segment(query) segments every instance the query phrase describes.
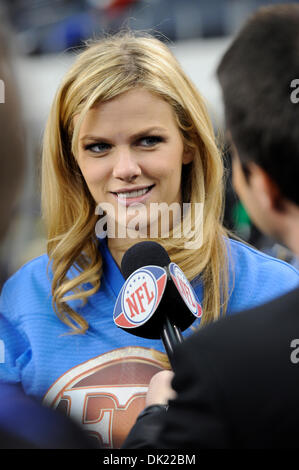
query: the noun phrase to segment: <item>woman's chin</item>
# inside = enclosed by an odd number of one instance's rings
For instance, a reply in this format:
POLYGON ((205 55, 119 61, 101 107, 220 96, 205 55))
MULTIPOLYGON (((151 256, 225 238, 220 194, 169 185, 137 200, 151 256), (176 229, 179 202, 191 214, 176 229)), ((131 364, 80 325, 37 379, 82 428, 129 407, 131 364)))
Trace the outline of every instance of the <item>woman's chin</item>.
POLYGON ((149 222, 147 219, 143 220, 142 219, 136 220, 133 218, 128 218, 128 219, 125 224, 123 223, 119 224, 118 222, 117 227, 117 232, 120 236, 121 237, 126 238, 130 238, 134 239, 139 238, 146 238, 150 237, 150 233, 149 222))

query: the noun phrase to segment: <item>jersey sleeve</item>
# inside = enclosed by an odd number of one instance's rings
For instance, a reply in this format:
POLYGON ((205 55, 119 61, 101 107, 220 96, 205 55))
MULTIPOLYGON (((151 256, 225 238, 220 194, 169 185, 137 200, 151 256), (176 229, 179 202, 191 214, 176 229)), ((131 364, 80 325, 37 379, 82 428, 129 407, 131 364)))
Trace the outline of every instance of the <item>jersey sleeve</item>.
POLYGON ((229 300, 227 313, 233 313, 253 308, 266 303, 291 291, 299 286, 299 271, 293 266, 279 259, 272 257, 253 248, 234 240, 230 240, 229 261, 230 271, 229 292, 230 296, 229 300))
POLYGON ((10 303, 13 299, 8 300, 8 293, 4 285, 0 299, 0 382, 5 383, 16 383, 21 382, 21 372, 24 365, 30 357, 31 353, 28 340, 24 334, 18 327, 17 322, 10 310, 10 303))

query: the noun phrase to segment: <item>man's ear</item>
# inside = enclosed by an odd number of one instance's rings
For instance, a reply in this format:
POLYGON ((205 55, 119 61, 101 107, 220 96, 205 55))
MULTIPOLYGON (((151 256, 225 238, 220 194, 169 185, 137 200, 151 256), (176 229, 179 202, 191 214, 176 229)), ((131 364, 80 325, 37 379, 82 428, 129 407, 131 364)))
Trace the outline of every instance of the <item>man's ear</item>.
POLYGON ((267 172, 258 165, 253 162, 249 162, 247 165, 249 174, 248 177, 248 183, 251 187, 251 188, 255 193, 258 200, 264 210, 275 210, 281 212, 284 206, 284 199, 279 188, 267 172))

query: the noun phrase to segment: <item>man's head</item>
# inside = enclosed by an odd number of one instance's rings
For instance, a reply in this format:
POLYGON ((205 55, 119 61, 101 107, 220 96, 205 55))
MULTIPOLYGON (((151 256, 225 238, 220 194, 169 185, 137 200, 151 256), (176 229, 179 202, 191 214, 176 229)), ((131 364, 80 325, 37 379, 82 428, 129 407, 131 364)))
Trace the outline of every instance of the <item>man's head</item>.
POLYGON ((289 4, 262 8, 248 21, 233 42, 220 62, 217 72, 223 92, 227 128, 233 144, 233 179, 235 187, 253 220, 264 232, 277 237, 282 241, 286 241, 283 232, 287 228, 281 224, 290 209, 293 215, 299 207, 299 118, 299 105, 291 98, 295 96, 294 79, 299 79, 299 4, 289 4))

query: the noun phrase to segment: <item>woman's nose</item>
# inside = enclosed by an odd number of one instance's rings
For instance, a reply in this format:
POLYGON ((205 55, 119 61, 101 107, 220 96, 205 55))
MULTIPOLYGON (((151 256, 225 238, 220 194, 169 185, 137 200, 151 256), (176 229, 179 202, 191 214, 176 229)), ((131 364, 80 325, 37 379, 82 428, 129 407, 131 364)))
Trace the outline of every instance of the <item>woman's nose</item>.
POLYGON ((122 149, 118 151, 118 152, 116 161, 113 168, 113 177, 119 179, 126 181, 130 181, 140 175, 141 175, 141 170, 137 162, 136 157, 132 156, 132 151, 128 149, 122 149))

